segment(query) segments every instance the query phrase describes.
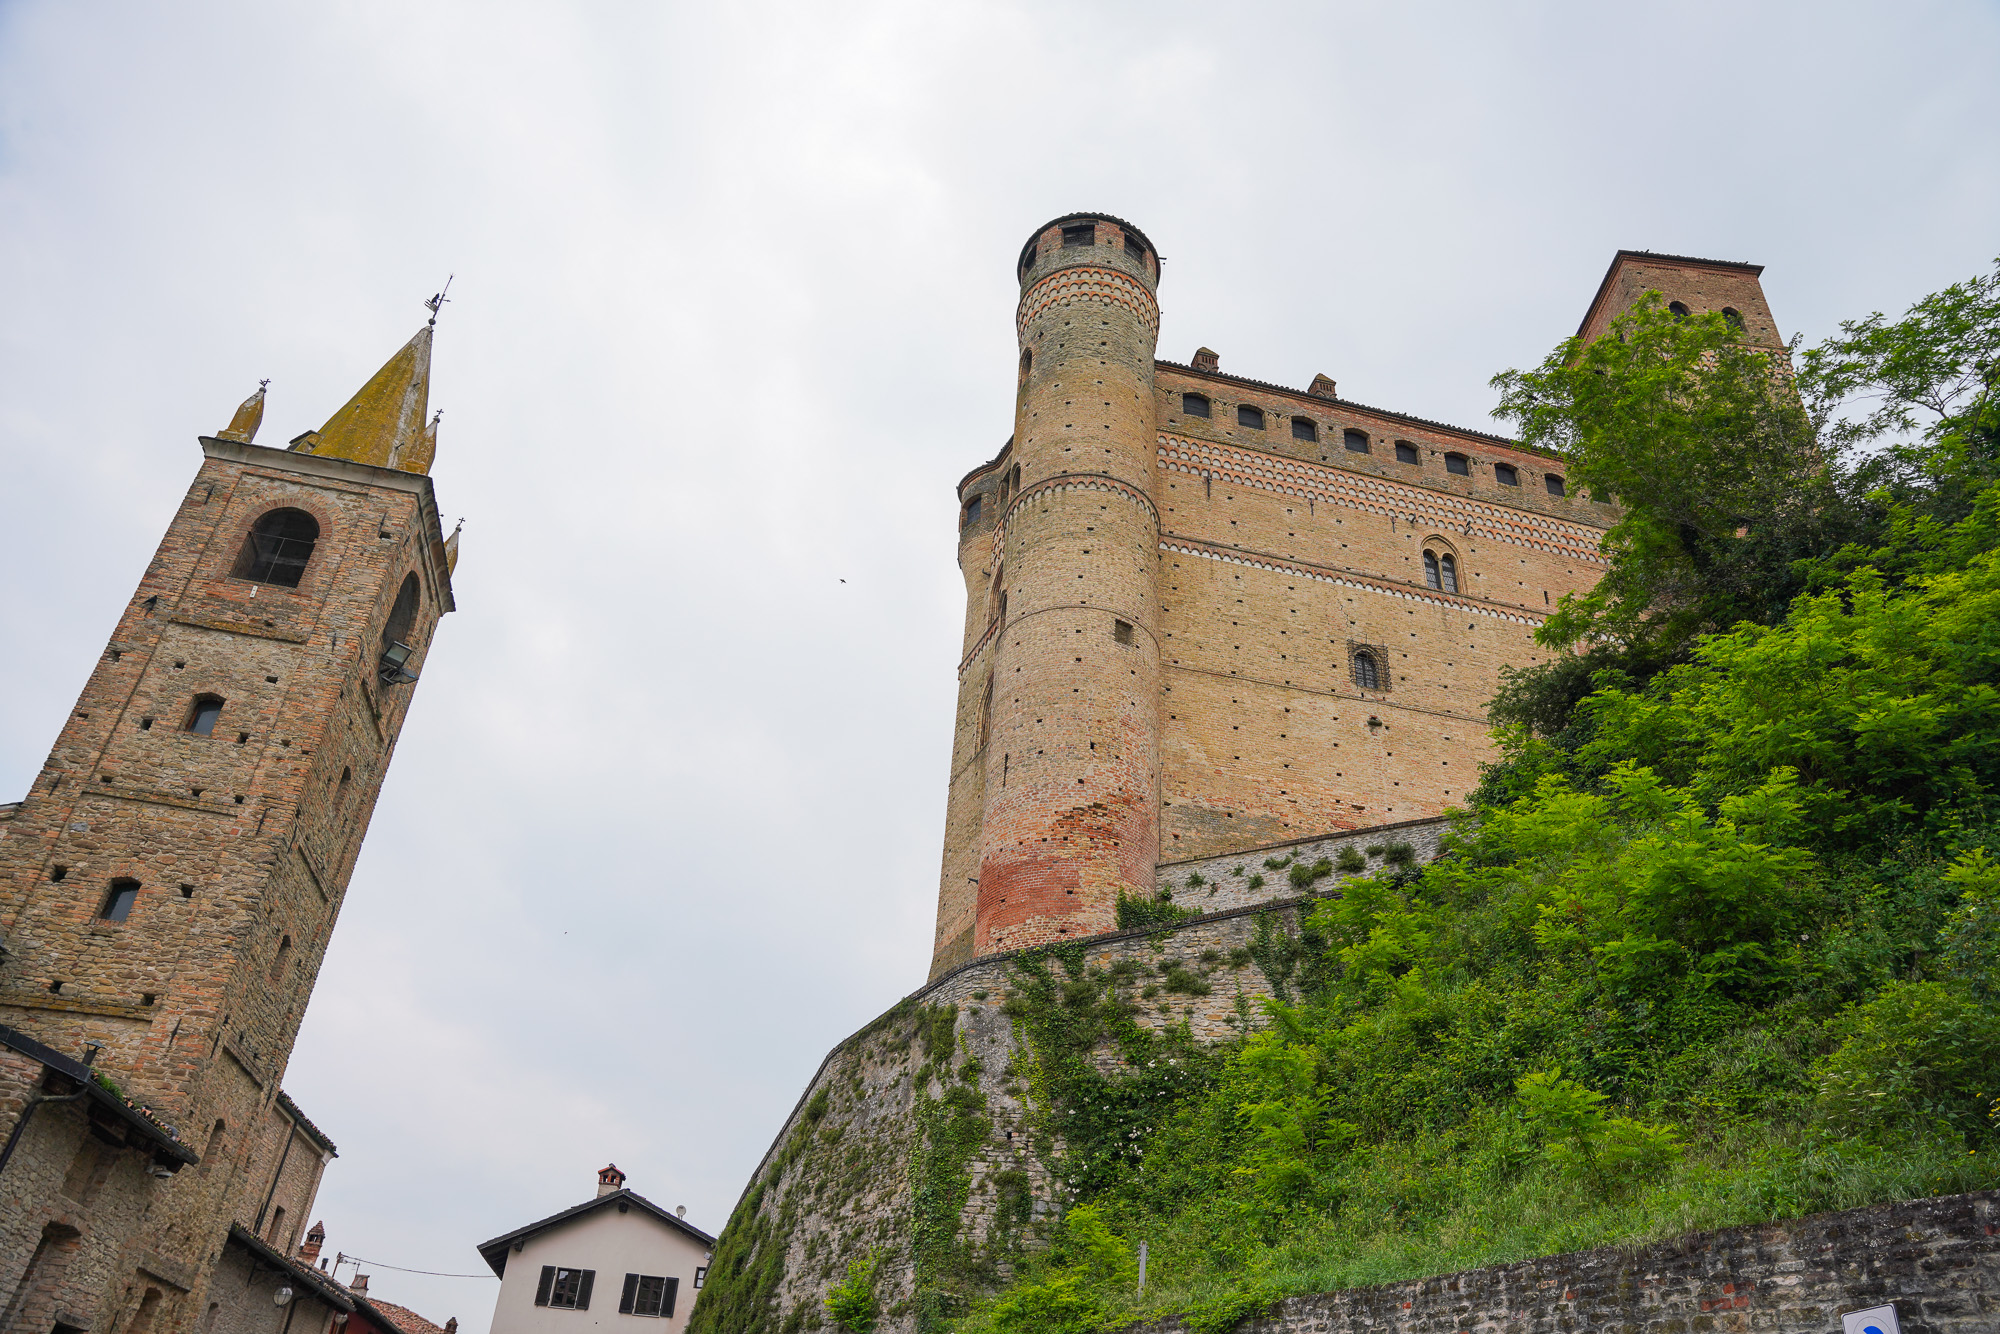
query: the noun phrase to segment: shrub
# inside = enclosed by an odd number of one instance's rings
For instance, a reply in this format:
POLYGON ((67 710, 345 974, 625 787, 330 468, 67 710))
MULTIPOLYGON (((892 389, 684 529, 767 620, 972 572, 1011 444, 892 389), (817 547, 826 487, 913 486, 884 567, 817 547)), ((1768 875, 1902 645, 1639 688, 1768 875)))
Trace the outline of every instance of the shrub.
POLYGON ((1332 874, 1334 868, 1331 860, 1323 858, 1309 865, 1303 863, 1292 866, 1289 873, 1291 884, 1296 888, 1303 891, 1309 888, 1318 881, 1332 874))
POLYGON ((1116 907, 1116 924, 1119 929, 1139 929, 1173 925, 1196 915, 1195 911, 1174 904, 1167 891, 1161 891, 1151 899, 1119 895, 1116 907))
POLYGON ((1517 1081, 1517 1106, 1543 1143, 1546 1156, 1567 1178, 1588 1183, 1605 1196, 1676 1161, 1682 1152, 1673 1128, 1610 1115, 1601 1107, 1607 1096, 1562 1077, 1559 1067, 1545 1072, 1531 1072, 1517 1081))
POLYGON ((1268 870, 1283 870, 1292 862, 1292 856, 1288 855, 1281 858, 1275 857, 1264 859, 1263 866, 1268 870))
POLYGON ((824 1303, 829 1316, 838 1328, 851 1334, 869 1334, 874 1329, 878 1314, 875 1279, 880 1253, 872 1250, 868 1255, 850 1261, 847 1267, 845 1280, 829 1290, 824 1303))
POLYGON ((2000 1012, 1979 1002, 1966 985, 1942 982, 1897 982, 1834 1022, 1842 1044, 1819 1064, 1818 1112, 1825 1123, 1838 1131, 1874 1138, 1911 1133, 1930 1123, 1942 1123, 1974 1144, 1992 1140, 1996 1127, 1992 1118, 2000 1092, 2000 1012))
POLYGON ((1340 849, 1336 861, 1337 868, 1342 872, 1350 874, 1365 870, 1367 861, 1353 846, 1345 846, 1340 849))
POLYGON ((992 1310, 992 1325, 1003 1334, 1093 1334, 1100 1328, 1104 1312, 1096 1299, 1085 1292, 1080 1277, 1072 1273, 1061 1273, 1041 1282, 1021 1285, 1000 1300, 992 1310))

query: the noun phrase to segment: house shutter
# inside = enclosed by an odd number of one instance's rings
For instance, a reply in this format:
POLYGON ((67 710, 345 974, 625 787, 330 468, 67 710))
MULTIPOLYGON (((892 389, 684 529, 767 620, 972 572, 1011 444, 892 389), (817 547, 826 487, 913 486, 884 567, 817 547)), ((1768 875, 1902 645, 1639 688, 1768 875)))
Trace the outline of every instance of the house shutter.
POLYGON ((674 1314, 675 1302, 678 1284, 678 1277, 667 1277, 665 1281, 663 1302, 660 1314, 664 1317, 670 1317, 674 1314))
POLYGON ((595 1270, 582 1270, 575 1309, 580 1310, 588 1310, 594 1281, 595 1270))
POLYGON ((620 1314, 629 1314, 633 1313, 635 1296, 640 1277, 637 1273, 626 1273, 619 1308, 620 1314))
POLYGON ((556 1267, 552 1265, 546 1265, 542 1267, 535 1299, 536 1306, 548 1306, 556 1267))

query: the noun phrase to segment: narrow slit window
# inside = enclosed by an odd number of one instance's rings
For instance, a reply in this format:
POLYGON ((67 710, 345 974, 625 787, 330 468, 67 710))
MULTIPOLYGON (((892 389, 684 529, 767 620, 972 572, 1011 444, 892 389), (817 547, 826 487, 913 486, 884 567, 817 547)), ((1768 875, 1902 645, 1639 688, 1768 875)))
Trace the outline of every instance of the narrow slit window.
POLYGON ((211 735, 225 703, 219 696, 201 695, 194 700, 184 730, 199 735, 211 735))
POLYGON ((1202 395, 1189 393, 1182 396, 1182 411, 1184 415, 1205 419, 1211 418, 1210 400, 1202 395))
POLYGON ((99 914, 102 921, 123 922, 127 920, 135 904, 141 884, 136 879, 121 878, 111 881, 107 895, 99 914))
POLYGON ((307 512, 295 508, 278 508, 261 515, 252 526, 238 559, 234 573, 236 577, 282 587, 298 587, 308 565, 320 533, 318 522, 307 512))
POLYGON ((1426 585, 1432 589, 1442 589, 1440 565, 1437 555, 1429 550, 1425 550, 1422 555, 1426 585))
POLYGON ((1397 441, 1395 445, 1396 460, 1399 464, 1418 465, 1421 461, 1418 449, 1412 444, 1406 441, 1397 441))
POLYGON ((1350 428, 1343 433, 1343 440, 1345 451, 1366 454, 1370 452, 1370 441, 1366 432, 1350 428))
POLYGON ((1447 553, 1441 556, 1439 563, 1443 591, 1457 593, 1459 589, 1455 559, 1452 555, 1447 553))
POLYGON ((1453 452, 1445 455, 1445 463, 1448 474, 1462 476, 1469 476, 1470 471, 1468 457, 1462 454, 1453 452))
POLYGON ((1544 475, 1545 487, 1548 494, 1554 497, 1564 497, 1566 493, 1565 480, 1561 475, 1551 473, 1544 475))
POLYGON ((269 981, 276 982, 280 980, 292 950, 292 941, 290 935, 284 935, 281 940, 271 964, 267 976, 269 981))
POLYGON ((1501 485, 1516 486, 1520 485, 1517 469, 1512 465, 1504 463, 1495 463, 1494 468, 1495 478, 1501 485))
POLYGON ((1317 425, 1311 418, 1295 416, 1291 420, 1291 434, 1294 439, 1311 442, 1316 442, 1319 438, 1317 425))

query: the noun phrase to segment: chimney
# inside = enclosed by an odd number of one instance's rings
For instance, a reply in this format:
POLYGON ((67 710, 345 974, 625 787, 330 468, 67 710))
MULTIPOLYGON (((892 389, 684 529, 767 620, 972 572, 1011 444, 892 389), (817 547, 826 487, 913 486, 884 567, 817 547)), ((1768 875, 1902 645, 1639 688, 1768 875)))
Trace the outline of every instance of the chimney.
POLYGON ((1216 352, 1206 347, 1201 347, 1196 350, 1191 361, 1191 365, 1194 370, 1208 372, 1218 372, 1219 358, 1216 352))
POLYGON ((608 1164, 597 1173, 598 1182, 596 1196, 601 1197, 619 1190, 626 1179, 626 1175, 613 1164, 608 1164))
POLYGON ((367 1297, 369 1285, 369 1275, 357 1273, 347 1286, 354 1293, 363 1297, 367 1297))
POLYGON ((1329 399, 1337 399, 1336 381, 1323 374, 1316 374, 1308 390, 1309 395, 1329 399))
POLYGON ((323 1222, 316 1222, 307 1235, 298 1252, 298 1257, 309 1265, 318 1259, 325 1237, 323 1222))
POLYGON ((444 1327, 446 1334, 457 1334, 458 1324, 455 1316, 448 1319, 444 1327))

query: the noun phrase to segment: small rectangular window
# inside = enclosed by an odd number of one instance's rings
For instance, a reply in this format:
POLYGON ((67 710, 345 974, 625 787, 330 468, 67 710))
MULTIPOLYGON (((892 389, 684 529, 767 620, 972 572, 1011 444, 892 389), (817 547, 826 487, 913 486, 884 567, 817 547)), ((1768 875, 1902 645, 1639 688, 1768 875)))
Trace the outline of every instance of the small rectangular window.
POLYGON ((1370 444, 1368 435, 1364 432, 1357 429, 1349 429, 1344 432, 1343 437, 1344 446, 1347 451, 1365 454, 1370 453, 1370 444))
POLYGON ((964 507, 962 523, 962 527, 969 527, 978 522, 980 518, 982 506, 982 498, 975 496, 964 507))
POLYGON ((1261 430, 1265 428, 1265 413, 1259 408, 1247 405, 1240 405, 1237 410, 1237 420, 1239 425, 1254 429, 1261 430))
POLYGON ((1130 645, 1134 638, 1132 624, 1122 619, 1114 619, 1114 641, 1122 645, 1130 645))
POLYGON ((1062 232, 1062 243, 1064 248, 1072 248, 1092 246, 1096 243, 1094 222, 1064 226, 1062 232))
POLYGON ((1291 421, 1291 433, 1293 438, 1304 441, 1314 442, 1318 441, 1318 430, 1315 422, 1309 418, 1301 417, 1294 417, 1291 421))
POLYGON ((99 915, 101 919, 114 922, 124 922, 130 915, 140 888, 139 882, 132 879, 122 878, 113 880, 99 915))
POLYGON ((1182 411, 1184 415, 1206 419, 1211 416, 1210 401, 1204 396, 1190 393, 1182 395, 1182 411))
POLYGON ((220 698, 209 696, 201 696, 194 701, 185 730, 200 735, 211 735, 224 703, 220 698))
POLYGON ((1397 462, 1404 464, 1415 465, 1420 464, 1420 457, 1418 449, 1411 443, 1404 441, 1398 441, 1395 446, 1397 462))
POLYGON ((678 1278, 627 1273, 619 1309, 621 1313, 649 1317, 671 1317, 674 1313, 675 1300, 678 1278))
POLYGON ((1502 463, 1496 463, 1494 467, 1495 479, 1501 484, 1511 486, 1519 486, 1519 480, 1516 468, 1510 464, 1502 463))
POLYGON ((1551 473, 1544 475, 1545 487, 1548 494, 1553 497, 1563 497, 1566 493, 1564 477, 1551 473))
POLYGON ((703 1288, 705 1284, 705 1280, 708 1270, 707 1266, 696 1267, 693 1284, 693 1289, 699 1290, 703 1288))
POLYGON ((561 1309, 588 1310, 595 1270, 551 1266, 544 1266, 538 1287, 536 1304, 561 1309))
POLYGON ((1465 455, 1457 453, 1448 453, 1444 456, 1448 474, 1463 476, 1469 476, 1469 462, 1465 455))
POLYGON ((1125 250, 1127 254, 1135 263, 1144 269, 1146 260, 1146 253, 1144 247, 1133 238, 1128 235, 1125 239, 1125 250))

